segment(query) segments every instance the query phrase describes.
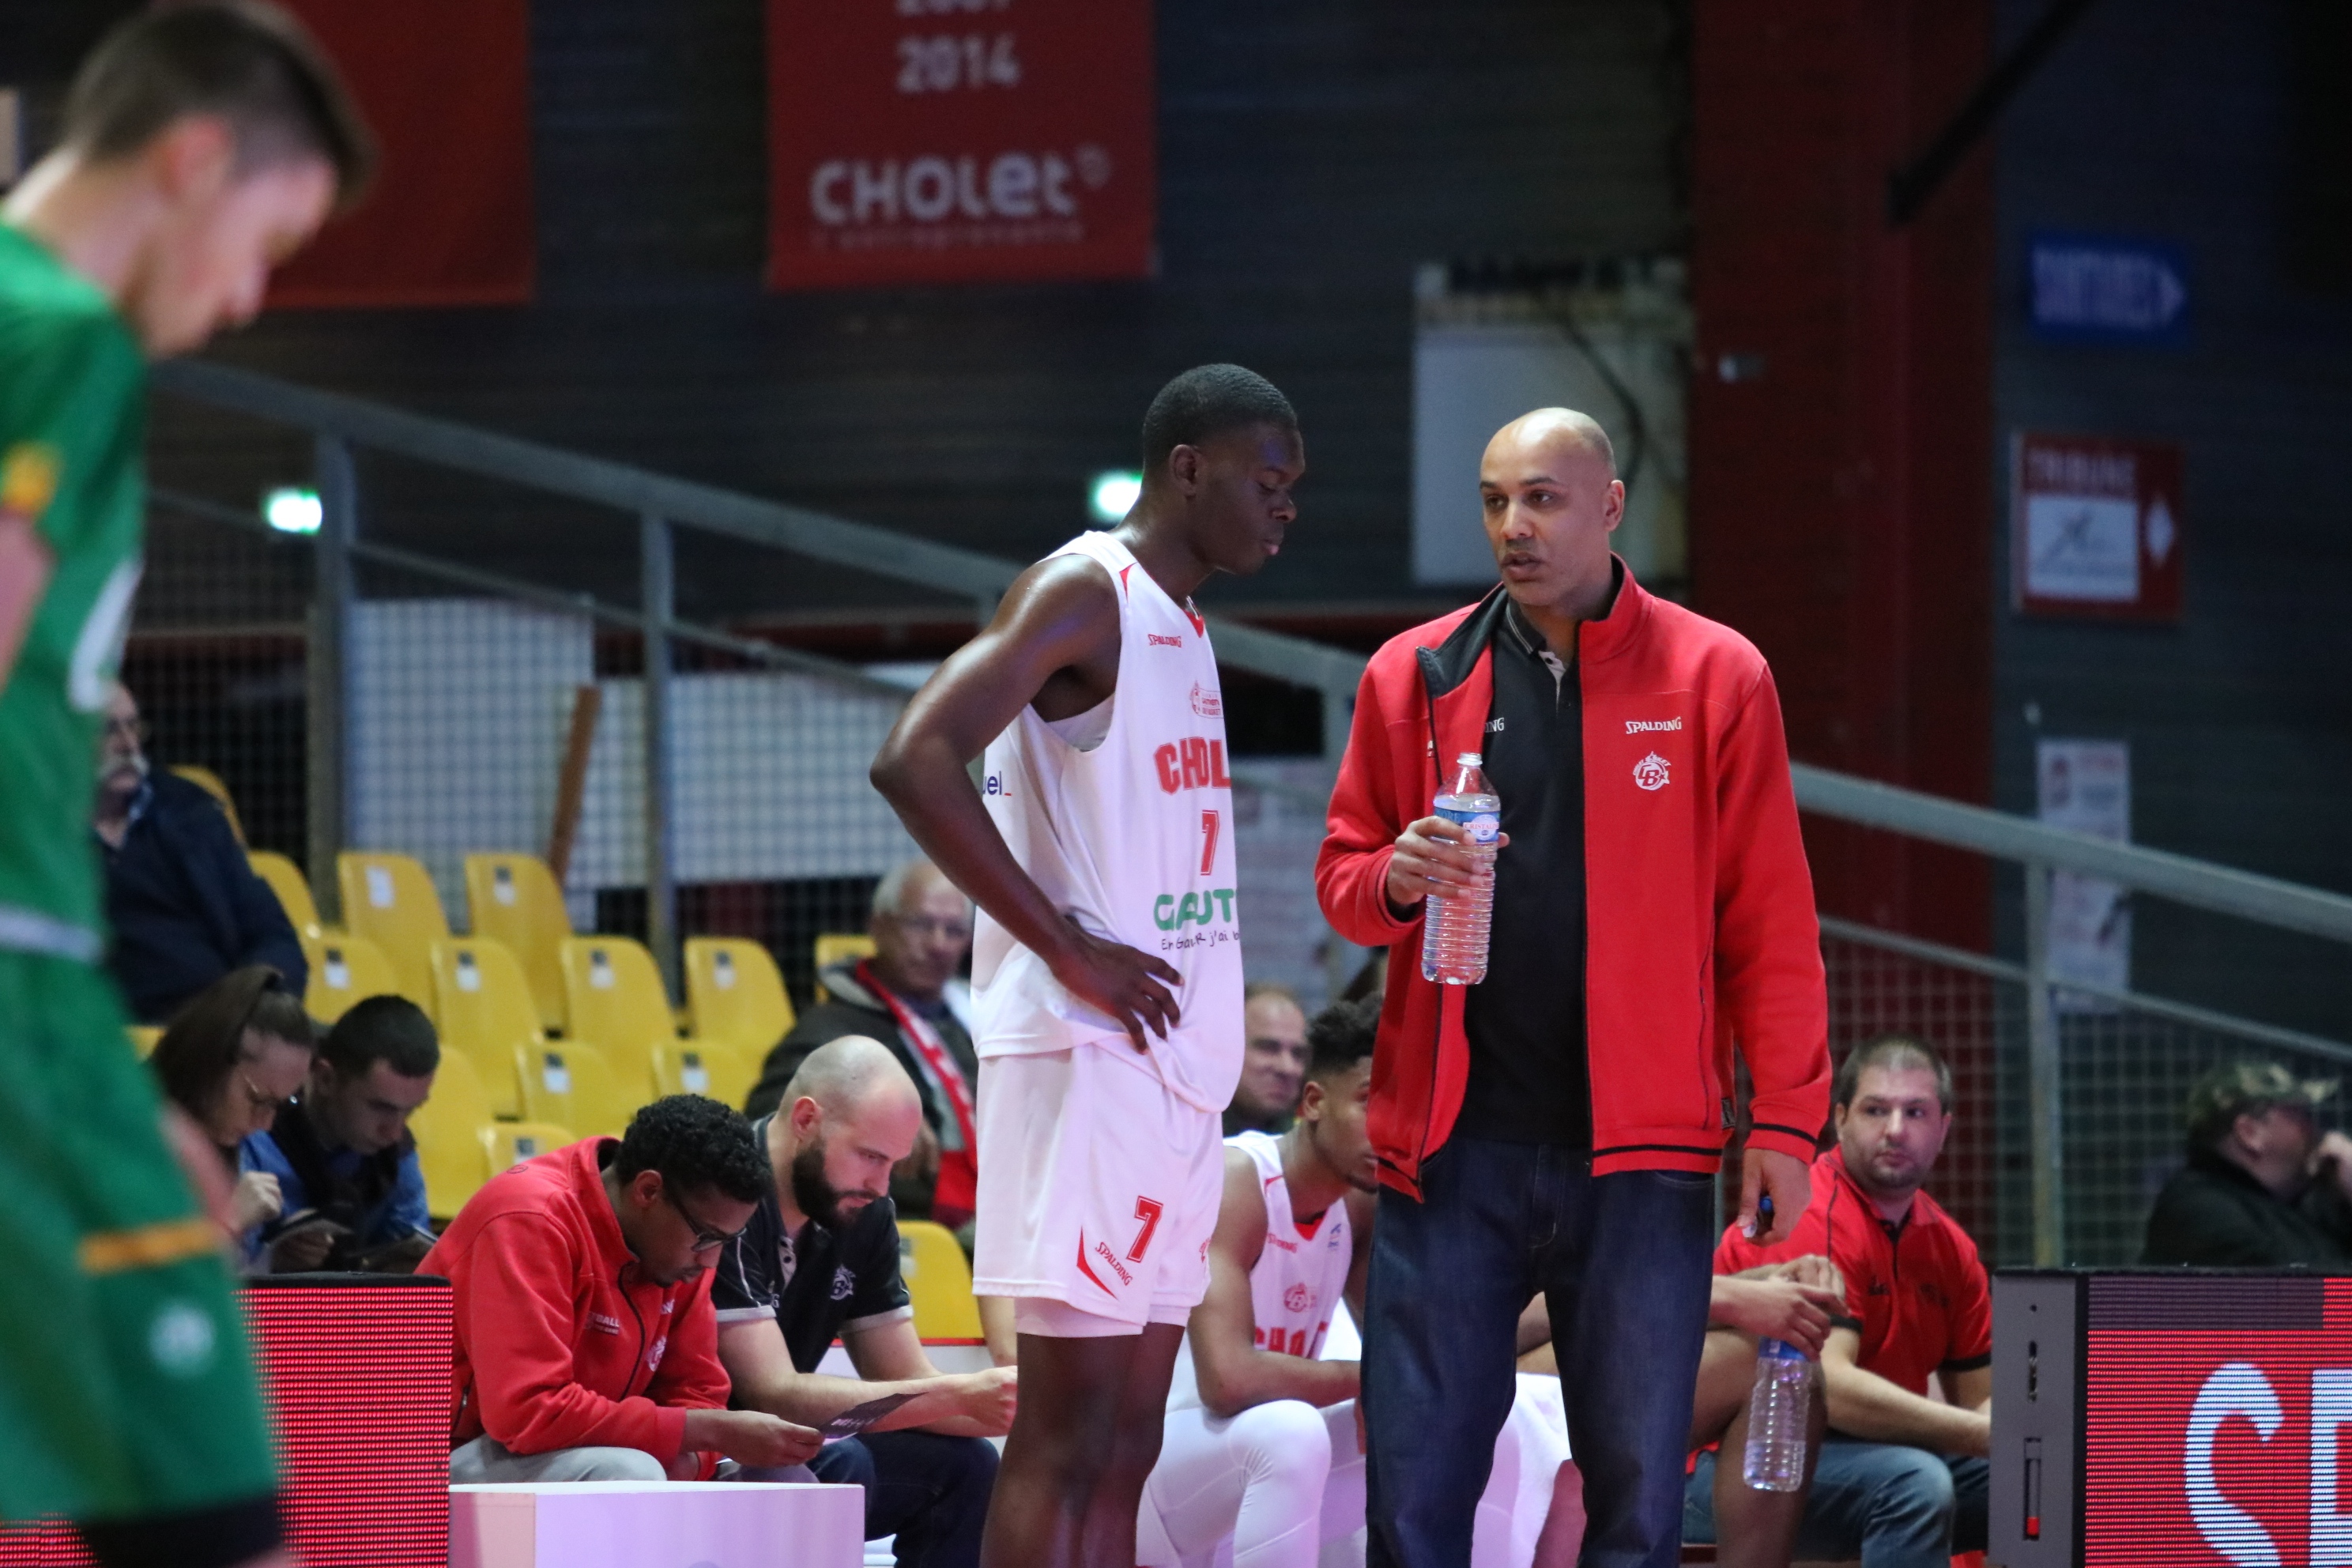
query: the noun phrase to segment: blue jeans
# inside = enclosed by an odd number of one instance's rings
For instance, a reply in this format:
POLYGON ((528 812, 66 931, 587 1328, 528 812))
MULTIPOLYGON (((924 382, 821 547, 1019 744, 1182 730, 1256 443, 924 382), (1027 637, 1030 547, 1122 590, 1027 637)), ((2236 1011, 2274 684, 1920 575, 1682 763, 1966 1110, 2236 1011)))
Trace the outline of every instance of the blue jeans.
POLYGON ((1367 1473, 1370 1568, 1468 1568, 1475 1511, 1515 1392, 1515 1323, 1536 1291, 1547 1292, 1572 1448, 1583 1479, 1588 1525, 1580 1562, 1588 1568, 1672 1568, 1677 1562, 1685 1453, 1709 1301, 1713 1176, 1638 1171, 1594 1177, 1578 1152, 1455 1137, 1422 1167, 1423 1201, 1381 1192, 1367 1300, 1362 1394, 1370 1439, 1367 1473))
MULTIPOLYGON (((1982 1458, 1944 1456, 1910 1446, 1864 1441, 1832 1431, 1823 1442, 1795 1545, 1799 1559, 1860 1560, 1864 1568, 1947 1568, 1954 1553, 1983 1550, 1987 1544, 1989 1465, 1982 1458)), ((1684 1534, 1692 1542, 1713 1542, 1712 1486, 1717 1456, 1703 1452, 1685 1489, 1684 1534)))
POLYGON ((869 1540, 896 1535, 895 1555, 901 1568, 975 1568, 998 1463, 997 1449, 984 1439, 908 1430, 868 1434, 826 1445, 809 1464, 818 1481, 858 1485, 866 1489, 866 1536, 869 1540))

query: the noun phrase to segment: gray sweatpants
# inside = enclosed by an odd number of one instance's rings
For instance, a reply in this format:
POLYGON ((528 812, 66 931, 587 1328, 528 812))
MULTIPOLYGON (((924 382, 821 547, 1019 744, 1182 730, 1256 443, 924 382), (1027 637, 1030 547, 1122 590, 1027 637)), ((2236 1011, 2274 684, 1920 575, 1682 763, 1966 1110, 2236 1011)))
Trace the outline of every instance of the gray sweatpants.
MULTIPOLYGON (((642 1449, 611 1447, 592 1447, 561 1449, 530 1455, 517 1455, 486 1434, 455 1449, 450 1456, 451 1484, 544 1484, 591 1481, 663 1481, 668 1479, 665 1464, 642 1449)), ((815 1477, 805 1466, 751 1469, 722 1459, 717 1479, 767 1482, 814 1482, 815 1477)))

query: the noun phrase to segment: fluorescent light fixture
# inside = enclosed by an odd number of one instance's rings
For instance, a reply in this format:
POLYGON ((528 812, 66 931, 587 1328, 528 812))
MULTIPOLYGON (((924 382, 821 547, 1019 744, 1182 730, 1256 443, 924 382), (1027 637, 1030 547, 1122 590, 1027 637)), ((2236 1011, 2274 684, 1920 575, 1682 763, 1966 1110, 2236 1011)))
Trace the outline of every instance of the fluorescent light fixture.
POLYGON ((269 527, 281 532, 308 535, 319 532, 323 521, 323 507, 318 492, 313 489, 299 488, 278 488, 266 492, 262 504, 262 513, 269 527))
POLYGON ((1109 526, 1122 521, 1139 498, 1143 475, 1133 470, 1111 470, 1097 474, 1088 488, 1091 516, 1099 525, 1109 526))

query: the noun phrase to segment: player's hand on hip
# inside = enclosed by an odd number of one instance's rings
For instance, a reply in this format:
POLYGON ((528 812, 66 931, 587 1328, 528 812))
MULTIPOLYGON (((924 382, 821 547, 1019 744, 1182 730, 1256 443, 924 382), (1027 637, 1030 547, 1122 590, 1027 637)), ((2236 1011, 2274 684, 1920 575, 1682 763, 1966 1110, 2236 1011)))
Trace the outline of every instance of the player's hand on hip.
POLYGON ((1810 1196, 1809 1168, 1804 1162, 1779 1152, 1751 1147, 1743 1151, 1741 1204, 1735 1223, 1742 1234, 1759 1247, 1770 1247, 1789 1239, 1808 1205, 1810 1196), (1758 1226, 1759 1199, 1769 1194, 1772 1202, 1769 1226, 1758 1226))
POLYGON ((278 1216, 283 1210, 283 1199, 278 1179, 274 1173, 254 1171, 240 1175, 234 1188, 230 1204, 231 1230, 238 1234, 278 1216))
POLYGON ((1171 988, 1181 984, 1181 974, 1165 961, 1120 943, 1097 937, 1072 923, 1070 948, 1052 967, 1056 979, 1075 995, 1118 1019, 1138 1051, 1147 1051, 1146 1028, 1164 1040, 1181 1017, 1171 988))
POLYGON ((997 1436, 1010 1433, 1017 1407, 1017 1367, 1003 1366, 969 1374, 960 1379, 958 1413, 978 1427, 982 1436, 997 1436))
MULTIPOLYGON (((1413 822, 1396 840, 1387 873, 1385 890, 1393 908, 1409 909, 1433 891, 1442 897, 1467 889, 1493 874, 1491 866, 1472 848, 1463 826, 1433 815, 1413 822)), ((1496 849, 1508 845, 1508 835, 1497 834, 1496 849)))
POLYGON ((817 1453, 824 1442, 820 1432, 764 1412, 749 1410, 695 1410, 688 1412, 684 1450, 720 1453, 746 1466, 762 1468, 803 1464, 817 1453))

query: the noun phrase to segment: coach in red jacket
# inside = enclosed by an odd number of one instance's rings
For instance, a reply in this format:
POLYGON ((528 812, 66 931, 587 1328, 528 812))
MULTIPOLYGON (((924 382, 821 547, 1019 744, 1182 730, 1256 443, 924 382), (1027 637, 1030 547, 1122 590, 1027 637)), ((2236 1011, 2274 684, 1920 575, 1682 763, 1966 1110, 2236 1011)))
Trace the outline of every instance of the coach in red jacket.
POLYGON ((1391 948, 1370 1121, 1383 1183, 1364 1332, 1371 1563, 1426 1568, 1465 1563, 1493 1440, 1512 1403, 1514 1322, 1535 1292, 1546 1291, 1588 1516, 1585 1561, 1627 1565, 1676 1563, 1685 1443, 1707 1312, 1713 1182, 1733 1120, 1736 1047, 1754 1080, 1738 1224, 1770 1193, 1776 1239, 1805 1211, 1808 1165, 1828 1110, 1825 994, 1814 910, 1771 676, 1757 650, 1732 631, 1644 593, 1608 547, 1624 503, 1606 435, 1586 416, 1551 408, 1515 420, 1487 447, 1478 489, 1503 583, 1477 605, 1391 639, 1365 673, 1317 873, 1322 909, 1346 939, 1391 948), (1477 986, 1443 986, 1422 977, 1420 928, 1425 895, 1469 887, 1476 864, 1431 804, 1464 752, 1480 752, 1503 809, 1488 971, 1477 986))
POLYGON ((770 1180, 765 1158, 740 1113, 709 1100, 681 1094, 640 1109, 621 1140, 588 1139, 518 1165, 481 1188, 419 1266, 419 1273, 449 1278, 456 1292, 451 1480, 465 1483, 711 1479, 722 1456, 759 1468, 799 1464, 821 1446, 818 1433, 761 1412, 727 1410, 730 1381, 718 1358, 709 1268, 751 1217, 770 1180))

